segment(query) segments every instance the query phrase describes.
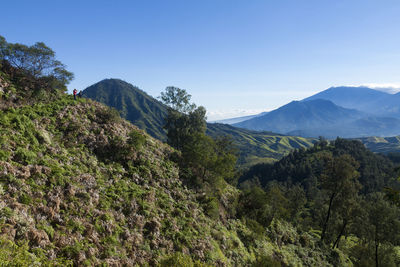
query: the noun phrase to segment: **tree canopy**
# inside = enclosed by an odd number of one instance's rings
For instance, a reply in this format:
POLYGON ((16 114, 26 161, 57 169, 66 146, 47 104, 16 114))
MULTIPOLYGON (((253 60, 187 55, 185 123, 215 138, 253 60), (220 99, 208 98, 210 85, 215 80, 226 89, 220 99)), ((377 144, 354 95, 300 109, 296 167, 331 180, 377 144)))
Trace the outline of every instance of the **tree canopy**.
POLYGON ((42 42, 38 42, 30 46, 18 43, 8 43, 4 37, 0 35, 0 64, 3 65, 3 69, 8 65, 22 72, 29 77, 31 77, 40 83, 41 86, 50 86, 66 90, 65 85, 69 83, 74 77, 73 73, 66 70, 66 66, 55 58, 55 52, 42 42))

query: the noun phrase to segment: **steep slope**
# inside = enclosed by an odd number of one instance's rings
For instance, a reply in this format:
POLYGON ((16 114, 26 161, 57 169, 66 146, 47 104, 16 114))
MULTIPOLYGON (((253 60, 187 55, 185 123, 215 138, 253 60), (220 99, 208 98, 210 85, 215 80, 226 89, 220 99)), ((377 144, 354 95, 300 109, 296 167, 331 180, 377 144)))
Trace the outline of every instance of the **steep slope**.
MULTIPOLYGON (((64 96, 54 101, 3 109, 0 113, 0 264, 7 266, 13 265, 30 266, 46 265, 69 266, 95 265, 128 266, 144 265, 179 266, 193 266, 193 261, 197 261, 197 266, 244 266, 259 263, 293 265, 297 264, 333 266, 335 262, 346 263, 341 254, 330 255, 329 251, 317 246, 318 239, 310 233, 305 232, 299 235, 294 227, 287 223, 273 222, 270 230, 263 234, 256 234, 244 222, 233 217, 215 218, 206 215, 206 207, 197 200, 213 196, 198 196, 197 192, 183 185, 176 164, 169 159, 176 152, 166 145, 150 137, 100 103, 84 99, 75 101, 69 96, 64 96)), ((228 185, 221 194, 226 207, 234 203, 239 191, 228 185)), ((10 93, 8 83, 1 82, 2 86, 2 92, 10 93)))
POLYGON ((400 94, 391 94, 366 87, 333 87, 302 100, 306 101, 318 99, 323 99, 331 101, 337 105, 347 108, 355 109, 366 112, 372 115, 379 116, 392 116, 400 119, 400 94))
POLYGON ((166 115, 167 111, 166 107, 161 103, 138 88, 126 82, 119 79, 105 79, 87 88, 83 92, 84 96, 105 104, 116 109, 121 112, 121 116, 144 130, 152 136, 161 140, 165 140, 165 132, 163 128, 163 119, 166 115))

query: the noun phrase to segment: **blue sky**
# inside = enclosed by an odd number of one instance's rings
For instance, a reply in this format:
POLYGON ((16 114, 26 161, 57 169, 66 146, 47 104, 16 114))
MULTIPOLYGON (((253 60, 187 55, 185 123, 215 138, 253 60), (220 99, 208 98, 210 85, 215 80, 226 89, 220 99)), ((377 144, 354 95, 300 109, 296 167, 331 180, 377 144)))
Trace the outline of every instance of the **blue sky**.
POLYGON ((366 85, 400 87, 400 1, 338 0, 334 1, 314 0, 279 0, 274 1, 242 0, 193 0, 81 1, 23 1, 15 0, 2 2, 0 34, 10 42, 32 44, 37 41, 43 41, 57 52, 57 56, 75 75, 75 80, 69 85, 69 90, 75 88, 82 89, 105 78, 120 78, 137 86, 153 96, 157 96, 168 86, 172 85, 188 90, 196 104, 206 106, 210 120, 259 112, 276 108, 293 100, 298 100, 332 86, 345 85, 366 85))

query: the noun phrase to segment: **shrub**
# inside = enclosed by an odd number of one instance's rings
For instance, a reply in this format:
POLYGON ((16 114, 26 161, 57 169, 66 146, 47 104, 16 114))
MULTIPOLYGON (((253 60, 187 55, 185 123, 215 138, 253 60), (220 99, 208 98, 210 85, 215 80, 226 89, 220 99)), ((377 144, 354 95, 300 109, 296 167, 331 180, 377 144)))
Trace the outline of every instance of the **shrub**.
POLYGON ((264 255, 260 256, 259 256, 253 264, 252 266, 255 267, 280 267, 282 266, 280 262, 274 259, 270 256, 264 255))
POLYGON ((33 163, 36 158, 36 154, 33 152, 23 148, 19 147, 16 151, 14 155, 14 160, 20 163, 25 164, 33 164, 33 163))
POLYGON ((158 266, 163 267, 163 266, 174 267, 179 267, 183 266, 188 267, 197 267, 208 266, 198 261, 193 261, 191 257, 188 255, 180 253, 175 253, 175 254, 168 256, 161 261, 158 266))
POLYGON ((146 139, 146 137, 140 132, 135 130, 129 133, 129 137, 127 142, 130 146, 136 150, 140 150, 145 143, 146 139))

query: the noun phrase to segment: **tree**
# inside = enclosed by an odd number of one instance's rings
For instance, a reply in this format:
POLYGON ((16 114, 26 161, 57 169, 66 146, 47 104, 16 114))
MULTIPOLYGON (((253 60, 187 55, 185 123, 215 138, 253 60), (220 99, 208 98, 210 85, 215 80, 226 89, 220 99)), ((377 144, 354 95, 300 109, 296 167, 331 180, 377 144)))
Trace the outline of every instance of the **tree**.
POLYGON ((174 110, 175 110, 181 113, 187 114, 192 111, 196 108, 196 104, 190 103, 191 95, 187 93, 185 89, 182 89, 175 87, 170 86, 166 88, 165 92, 162 92, 160 98, 164 104, 165 104, 174 110))
POLYGON ((380 252, 380 248, 382 244, 398 245, 400 238, 399 239, 400 223, 399 219, 400 214, 398 208, 385 200, 383 193, 374 193, 369 195, 364 203, 366 210, 365 215, 362 219, 363 221, 359 227, 364 237, 369 241, 373 248, 373 253, 376 267, 383 265, 387 265, 382 263, 383 257, 380 252))
POLYGON ((181 173, 195 184, 200 185, 204 187, 206 183, 213 186, 216 190, 223 186, 223 180, 232 180, 236 174, 235 167, 237 156, 232 141, 226 137, 220 137, 213 139, 205 134, 206 128, 206 111, 204 107, 196 107, 196 105, 190 102, 191 96, 186 90, 175 87, 167 87, 165 92, 161 93, 160 100, 169 107, 165 125, 167 132, 168 144, 181 151, 182 158, 179 161, 181 173))
POLYGON ((322 226, 321 241, 325 238, 332 211, 335 206, 343 206, 356 196, 360 186, 357 180, 359 173, 357 172, 358 164, 350 155, 346 154, 337 157, 333 157, 331 153, 323 152, 321 156, 324 162, 324 169, 320 177, 321 186, 323 190, 325 190, 328 197, 328 207, 325 219, 322 226))
POLYGON ((206 112, 205 108, 201 106, 196 108, 196 105, 190 102, 191 95, 186 92, 186 90, 175 87, 167 87, 165 91, 161 93, 160 100, 169 107, 167 116, 164 127, 167 131, 167 142, 173 147, 182 151, 184 147, 188 144, 196 133, 205 134, 206 126, 205 118, 206 112))
POLYGON ((33 78, 36 82, 40 82, 40 86, 54 86, 59 89, 65 89, 65 85, 69 83, 73 78, 73 73, 66 70, 66 66, 55 58, 55 52, 42 42, 38 42, 31 46, 17 43, 8 43, 4 37, 0 36, 0 59, 4 65, 10 64, 12 67, 24 72, 24 74, 33 78))

